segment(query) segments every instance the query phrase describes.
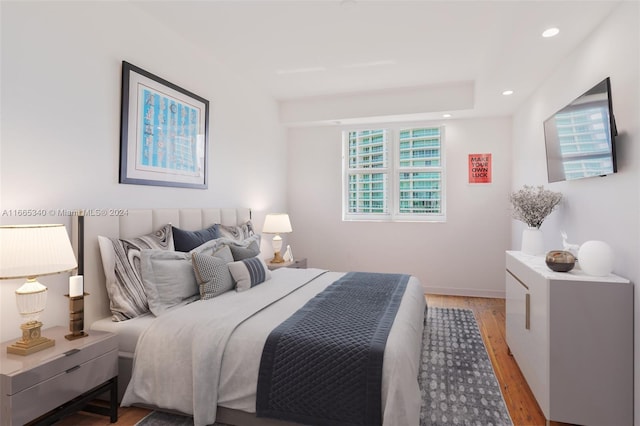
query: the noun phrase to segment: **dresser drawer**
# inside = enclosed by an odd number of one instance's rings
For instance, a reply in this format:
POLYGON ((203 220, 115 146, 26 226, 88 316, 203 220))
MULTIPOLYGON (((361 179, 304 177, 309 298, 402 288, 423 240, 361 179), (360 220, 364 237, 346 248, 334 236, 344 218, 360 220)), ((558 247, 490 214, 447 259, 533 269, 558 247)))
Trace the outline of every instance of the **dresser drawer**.
POLYGON ((56 338, 56 346, 26 357, 16 355, 12 357, 11 361, 22 361, 29 364, 26 368, 22 367, 14 373, 10 373, 3 377, 2 390, 3 394, 10 396, 64 373, 73 368, 88 362, 113 350, 117 351, 118 344, 116 335, 102 335, 98 333, 91 333, 88 337, 71 342, 63 338, 56 338), (51 356, 49 352, 56 354, 51 356))
POLYGON ((37 384, 12 395, 7 398, 9 412, 11 416, 11 425, 21 425, 38 417, 100 385, 117 375, 117 364, 118 352, 116 348, 107 353, 80 364, 73 365, 68 369, 37 384))

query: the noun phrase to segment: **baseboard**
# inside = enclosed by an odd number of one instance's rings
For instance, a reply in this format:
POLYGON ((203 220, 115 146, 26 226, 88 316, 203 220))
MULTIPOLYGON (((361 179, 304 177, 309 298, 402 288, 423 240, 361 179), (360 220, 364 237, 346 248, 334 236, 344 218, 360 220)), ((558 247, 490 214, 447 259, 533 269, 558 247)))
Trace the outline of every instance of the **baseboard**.
POLYGON ((504 299, 506 295, 505 291, 487 290, 478 289, 460 288, 447 288, 435 287, 427 286, 423 285, 423 289, 425 294, 431 294, 455 296, 476 297, 491 298, 495 298, 504 299))

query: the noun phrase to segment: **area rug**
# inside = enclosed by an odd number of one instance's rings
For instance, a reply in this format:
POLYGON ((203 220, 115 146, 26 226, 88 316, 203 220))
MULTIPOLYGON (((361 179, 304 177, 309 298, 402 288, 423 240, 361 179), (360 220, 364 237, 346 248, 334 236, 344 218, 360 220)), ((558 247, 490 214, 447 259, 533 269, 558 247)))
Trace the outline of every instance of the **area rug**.
MULTIPOLYGON (((487 426, 508 426, 513 424, 507 410, 501 391, 472 311, 465 309, 429 307, 426 316, 426 326, 423 335, 423 343, 422 358, 419 375, 419 381, 422 398, 420 426, 472 425, 487 426)), ((192 418, 155 411, 140 421, 135 426, 193 426, 192 418)), ((217 422, 214 426, 225 426, 217 422)))
POLYGON ((427 314, 427 326, 423 335, 423 349, 420 376, 420 388, 422 393, 421 426, 450 425, 472 425, 493 426, 513 424, 505 404, 504 399, 472 310, 449 308, 429 308, 427 314))

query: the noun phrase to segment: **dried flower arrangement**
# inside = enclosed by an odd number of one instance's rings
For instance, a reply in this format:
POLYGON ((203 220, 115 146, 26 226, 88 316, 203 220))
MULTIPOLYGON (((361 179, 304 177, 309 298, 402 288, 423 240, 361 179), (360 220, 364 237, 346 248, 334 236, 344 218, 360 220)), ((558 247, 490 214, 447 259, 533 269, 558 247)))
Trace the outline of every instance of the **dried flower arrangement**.
POLYGON ((562 193, 547 190, 542 186, 535 187, 526 185, 523 188, 510 194, 510 200, 513 207, 513 218, 521 221, 533 228, 539 228, 548 215, 555 209, 562 199, 562 193))

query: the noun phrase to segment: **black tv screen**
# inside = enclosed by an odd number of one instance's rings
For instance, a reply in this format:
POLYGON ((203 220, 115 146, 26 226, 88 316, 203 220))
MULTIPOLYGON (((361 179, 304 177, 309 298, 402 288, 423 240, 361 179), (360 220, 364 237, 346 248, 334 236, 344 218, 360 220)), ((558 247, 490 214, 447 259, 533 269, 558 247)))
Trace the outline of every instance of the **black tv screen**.
POLYGON ((610 79, 606 78, 550 117, 544 123, 544 129, 547 163, 548 178, 549 182, 577 179, 595 176, 604 176, 617 172, 615 149, 615 137, 617 133, 612 108, 610 84, 610 79))

